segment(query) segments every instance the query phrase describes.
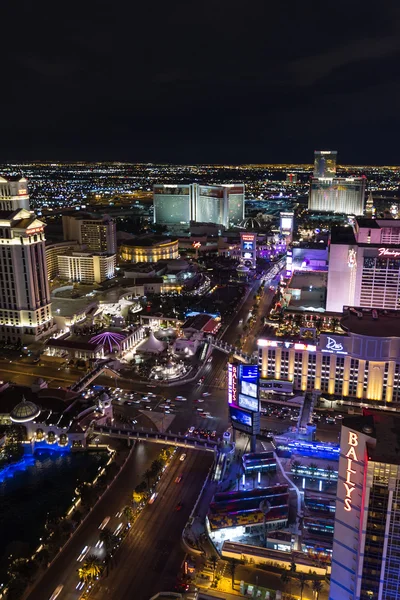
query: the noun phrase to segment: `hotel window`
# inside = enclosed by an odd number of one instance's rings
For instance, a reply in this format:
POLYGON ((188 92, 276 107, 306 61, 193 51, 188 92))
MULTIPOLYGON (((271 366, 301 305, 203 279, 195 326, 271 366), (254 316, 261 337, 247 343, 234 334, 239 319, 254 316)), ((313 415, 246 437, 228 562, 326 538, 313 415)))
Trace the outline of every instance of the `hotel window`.
POLYGON ((330 371, 330 362, 331 356, 329 355, 324 355, 323 357, 322 355, 321 376, 321 391, 324 392, 328 392, 329 383, 330 371))
POLYGON ((282 350, 281 357, 281 378, 286 378, 286 380, 289 376, 289 351, 287 350, 282 350))
POLYGON ((389 363, 386 362, 385 365, 384 370, 383 383, 382 396, 382 400, 386 400, 387 390, 388 381, 389 363))
POLYGON ((335 381, 335 389, 334 387, 335 394, 342 394, 343 390, 344 368, 345 359, 342 357, 336 356, 336 360, 335 381))
POLYGON ((396 363, 395 366, 393 382, 393 402, 399 402, 400 400, 400 364, 396 363))
POLYGON ((276 351, 271 349, 268 350, 267 359, 267 372, 268 376, 274 376, 275 374, 276 355, 276 351))
POLYGON ((349 393, 348 391, 349 396, 356 396, 357 392, 358 375, 359 367, 359 361, 356 359, 351 359, 350 365, 349 382, 349 393))
POLYGON ((294 371, 294 387, 297 388, 301 388, 302 380, 302 372, 303 356, 301 352, 295 352, 294 371))

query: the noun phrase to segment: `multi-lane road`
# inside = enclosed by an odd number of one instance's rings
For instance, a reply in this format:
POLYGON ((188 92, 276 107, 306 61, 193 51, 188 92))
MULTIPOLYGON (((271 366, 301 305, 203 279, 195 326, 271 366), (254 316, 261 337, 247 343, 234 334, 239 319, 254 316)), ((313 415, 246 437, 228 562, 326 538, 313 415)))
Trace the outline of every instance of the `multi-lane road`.
POLYGON ((186 451, 186 460, 180 461, 183 451, 180 451, 169 467, 158 488, 158 495, 153 504, 147 505, 124 544, 117 559, 117 564, 113 571, 97 586, 91 597, 95 600, 105 600, 111 597, 120 600, 148 600, 156 591, 173 589, 179 569, 184 557, 180 542, 183 529, 213 461, 213 457, 209 453, 194 451, 186 451), (180 483, 175 483, 181 477, 180 483))
MULTIPOLYGON (((133 592, 135 600, 148 599, 161 583, 172 588, 184 555, 180 543, 181 534, 213 461, 213 456, 206 452, 189 450, 184 461, 179 460, 184 452, 178 451, 164 473, 157 488, 158 495, 153 504, 146 506, 132 527, 130 532, 115 556, 109 573, 101 582, 93 597, 99 599, 105 598, 111 594, 121 600, 132 598, 133 592), (179 483, 174 483, 178 476, 182 477, 179 483), (182 503, 180 510, 176 510, 178 503, 182 503)), ((120 513, 128 501, 135 486, 141 481, 143 473, 159 453, 160 446, 140 443, 134 449, 121 474, 92 512, 26 600, 48 600, 59 585, 64 586, 57 600, 77 600, 81 594, 77 570, 84 562, 78 560, 84 549, 86 553, 97 554, 101 559, 103 550, 96 548, 100 533, 99 526, 105 519, 110 518, 107 526, 113 531, 126 522, 120 513)))

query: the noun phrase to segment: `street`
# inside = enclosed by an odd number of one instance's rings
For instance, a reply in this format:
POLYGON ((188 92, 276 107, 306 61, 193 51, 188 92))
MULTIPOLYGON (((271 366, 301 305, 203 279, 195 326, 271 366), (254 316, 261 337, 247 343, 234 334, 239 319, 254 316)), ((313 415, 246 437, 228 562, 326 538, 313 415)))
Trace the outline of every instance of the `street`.
POLYGON ((116 557, 116 567, 96 587, 90 598, 94 600, 104 600, 110 597, 120 600, 148 600, 156 591, 173 589, 179 569, 184 557, 184 552, 180 543, 181 535, 213 460, 209 453, 188 450, 186 460, 180 462, 181 450, 167 470, 158 487, 158 495, 153 504, 147 506, 135 524, 116 557), (178 475, 183 477, 179 483, 174 482, 178 475), (182 510, 176 510, 178 503, 182 503, 182 510))
POLYGON ((142 475, 150 466, 152 461, 156 459, 160 451, 160 446, 153 444, 145 444, 139 443, 133 450, 125 466, 123 471, 90 514, 86 520, 48 570, 33 591, 28 595, 27 600, 48 600, 55 589, 60 584, 64 585, 63 593, 59 596, 60 600, 75 600, 81 596, 76 589, 78 582, 77 568, 82 564, 77 562, 77 558, 85 546, 94 547, 99 538, 99 526, 106 517, 111 517, 108 526, 113 530, 122 520, 115 517, 127 503, 134 489, 142 480, 142 475))

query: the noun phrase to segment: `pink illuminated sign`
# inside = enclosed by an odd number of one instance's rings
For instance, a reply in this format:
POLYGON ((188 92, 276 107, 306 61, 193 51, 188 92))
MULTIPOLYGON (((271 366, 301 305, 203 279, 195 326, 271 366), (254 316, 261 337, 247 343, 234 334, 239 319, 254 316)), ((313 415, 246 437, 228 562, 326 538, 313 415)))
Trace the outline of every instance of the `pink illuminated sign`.
POLYGON ((394 250, 386 248, 379 248, 378 251, 378 256, 381 257, 397 258, 400 257, 400 250, 394 250))

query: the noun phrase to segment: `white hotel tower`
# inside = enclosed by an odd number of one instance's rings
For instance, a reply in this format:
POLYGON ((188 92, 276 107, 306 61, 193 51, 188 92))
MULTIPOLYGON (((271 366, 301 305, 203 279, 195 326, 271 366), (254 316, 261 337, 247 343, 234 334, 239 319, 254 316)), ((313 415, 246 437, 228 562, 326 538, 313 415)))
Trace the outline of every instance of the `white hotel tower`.
POLYGON ((12 344, 34 342, 51 333, 54 328, 52 318, 45 252, 44 222, 38 220, 29 207, 29 199, 26 179, 22 177, 10 177, 6 179, 0 176, 0 342, 12 344))

